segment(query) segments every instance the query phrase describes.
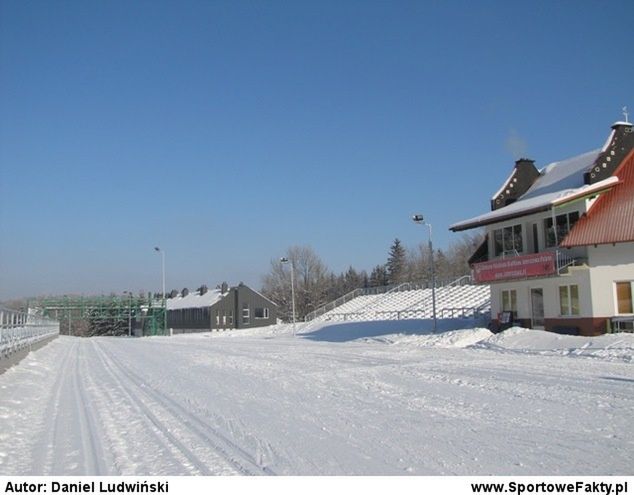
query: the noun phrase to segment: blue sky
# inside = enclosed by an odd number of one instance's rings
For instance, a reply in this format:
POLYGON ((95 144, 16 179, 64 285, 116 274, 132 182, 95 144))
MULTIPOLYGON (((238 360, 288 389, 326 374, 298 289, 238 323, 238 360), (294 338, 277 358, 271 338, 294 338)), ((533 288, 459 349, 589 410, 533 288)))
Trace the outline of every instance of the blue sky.
POLYGON ((426 230, 409 221, 410 214, 422 211, 434 226, 435 244, 443 248, 458 238, 447 225, 487 210, 489 198, 507 176, 519 151, 542 165, 601 146, 625 104, 634 109, 631 44, 634 1, 491 2, 322 1, 316 2, 0 1, 0 299, 51 293, 92 293, 160 288, 160 259, 152 248, 159 244, 166 252, 168 289, 241 281, 258 287, 271 262, 292 245, 311 245, 333 271, 353 266, 368 269, 385 261, 390 242, 398 236, 409 248, 426 239, 426 230))

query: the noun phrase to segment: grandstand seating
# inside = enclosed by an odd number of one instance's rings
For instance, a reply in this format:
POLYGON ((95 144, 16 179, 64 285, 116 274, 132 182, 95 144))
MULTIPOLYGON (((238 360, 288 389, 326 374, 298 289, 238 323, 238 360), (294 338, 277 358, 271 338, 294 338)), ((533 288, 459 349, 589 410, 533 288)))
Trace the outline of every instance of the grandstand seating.
MULTIPOLYGON (((361 321, 384 320, 417 319, 427 319, 433 317, 433 301, 431 288, 414 288, 409 284, 404 284, 384 293, 378 294, 366 294, 360 295, 316 317, 313 321, 361 321)), ((456 284, 451 284, 436 288, 436 315, 438 319, 450 319, 461 318, 482 320, 489 317, 490 309, 490 287, 486 285, 456 284)))

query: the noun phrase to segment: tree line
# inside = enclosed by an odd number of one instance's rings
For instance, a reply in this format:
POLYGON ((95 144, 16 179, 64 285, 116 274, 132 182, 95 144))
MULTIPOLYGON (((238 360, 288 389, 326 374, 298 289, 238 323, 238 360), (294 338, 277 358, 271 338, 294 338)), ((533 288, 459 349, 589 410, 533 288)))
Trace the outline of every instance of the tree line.
MULTIPOLYGON (((337 274, 330 270, 313 249, 309 246, 293 246, 288 249, 285 256, 288 262, 284 263, 279 260, 272 260, 269 272, 262 279, 262 293, 279 306, 280 317, 287 322, 292 319, 291 264, 293 268, 295 295, 296 317, 301 320, 308 314, 326 304, 358 288, 367 288, 401 284, 407 282, 431 286, 431 255, 427 244, 421 244, 412 249, 406 249, 397 237, 389 248, 385 262, 372 268, 369 273, 365 270, 358 270, 351 266, 344 272, 337 274)), ((436 285, 443 285, 470 273, 468 260, 483 240, 483 235, 480 233, 464 236, 446 249, 435 249, 433 255, 436 285)))

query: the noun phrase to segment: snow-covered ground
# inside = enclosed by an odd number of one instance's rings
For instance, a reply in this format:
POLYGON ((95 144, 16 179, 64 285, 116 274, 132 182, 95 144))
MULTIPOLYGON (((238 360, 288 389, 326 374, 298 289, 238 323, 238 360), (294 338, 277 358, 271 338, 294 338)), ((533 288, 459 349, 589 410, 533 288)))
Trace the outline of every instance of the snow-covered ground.
POLYGON ((289 325, 256 330, 135 339, 62 337, 32 354, 0 377, 0 475, 29 474, 89 474, 158 475, 199 474, 423 474, 427 475, 508 474, 515 475, 632 474, 631 453, 634 446, 634 335, 620 334, 584 339, 516 328, 495 336, 485 329, 451 330, 435 335, 417 331, 416 322, 374 322, 308 327, 294 336, 289 325))

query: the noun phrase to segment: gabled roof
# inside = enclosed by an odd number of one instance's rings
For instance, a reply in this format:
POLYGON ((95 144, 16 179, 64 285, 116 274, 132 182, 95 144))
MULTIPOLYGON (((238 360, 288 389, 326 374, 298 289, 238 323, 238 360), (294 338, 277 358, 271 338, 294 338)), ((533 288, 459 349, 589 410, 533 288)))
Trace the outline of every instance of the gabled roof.
POLYGON ((166 306, 167 310, 198 308, 208 307, 214 304, 224 297, 220 290, 216 289, 212 290, 208 290, 205 294, 201 295, 195 290, 184 297, 180 295, 174 298, 166 299, 166 306))
POLYGON ((618 167, 615 171, 615 175, 620 179, 619 183, 607 193, 602 195, 595 201, 586 214, 580 218, 563 241, 560 246, 568 247, 626 242, 634 242, 634 151, 632 151, 618 167))
POLYGON ((185 296, 179 295, 173 298, 166 299, 166 306, 167 310, 192 309, 209 307, 215 304, 227 295, 230 291, 238 288, 239 287, 245 287, 249 290, 257 294, 271 303, 276 306, 278 305, 257 291, 245 285, 241 284, 240 286, 231 287, 224 293, 218 289, 209 290, 201 296, 198 291, 193 291, 185 296))
POLYGON ((459 231, 491 224, 537 212, 549 210, 553 205, 560 204, 579 195, 583 195, 596 191, 604 189, 617 182, 609 179, 590 185, 584 184, 584 174, 593 164, 602 150, 594 150, 565 160, 552 163, 540 170, 540 177, 536 179, 532 186, 514 203, 484 214, 451 225, 450 230, 459 231))

